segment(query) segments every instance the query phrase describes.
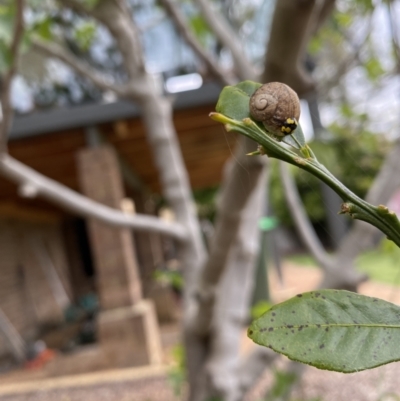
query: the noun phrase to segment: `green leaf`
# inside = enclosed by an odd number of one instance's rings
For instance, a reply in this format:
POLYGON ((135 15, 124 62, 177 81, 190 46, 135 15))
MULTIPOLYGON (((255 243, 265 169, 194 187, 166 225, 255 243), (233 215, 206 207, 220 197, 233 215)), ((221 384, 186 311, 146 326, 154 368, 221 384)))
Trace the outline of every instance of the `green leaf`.
POLYGON ((201 43, 202 45, 206 45, 207 40, 206 40, 209 35, 211 35, 211 32, 207 23, 204 18, 200 15, 195 15, 190 18, 189 19, 189 24, 196 37, 201 43))
POLYGON ((96 27, 95 23, 90 21, 91 22, 86 22, 79 25, 74 31, 74 37, 77 42, 78 45, 82 50, 87 51, 90 47, 94 39, 96 32, 96 27))
POLYGON ((227 86, 223 88, 216 106, 216 111, 230 118, 240 121, 250 117, 249 106, 250 97, 261 84, 250 81, 244 81, 234 86, 227 86))
POLYGON ((0 5, 0 40, 4 41, 6 44, 10 44, 13 36, 13 31, 15 15, 15 6, 10 6, 0 5))
POLYGON ((379 78, 383 75, 385 71, 382 66, 380 62, 377 58, 373 57, 372 56, 364 65, 364 67, 366 71, 369 78, 373 81, 377 80, 379 78))
POLYGON ((0 74, 5 72, 10 66, 12 61, 12 56, 9 48, 2 39, 1 41, 0 39, 0 74))
POLYGON ((260 318, 254 321, 248 331, 249 337, 256 343, 270 348, 279 353, 286 355, 291 359, 323 369, 347 373, 373 368, 381 365, 400 360, 400 308, 388 302, 350 292, 337 290, 321 290, 298 295, 280 304, 275 305, 260 318))
POLYGON ((250 98, 257 89, 262 86, 262 84, 248 80, 241 82, 234 86, 237 88, 241 90, 246 93, 249 97, 250 98))
POLYGON ((84 6, 90 8, 88 9, 92 9, 98 4, 99 0, 81 0, 81 1, 84 6))
POLYGON ((33 27, 32 28, 32 33, 33 33, 37 34, 40 38, 47 41, 52 39, 52 32, 51 30, 52 20, 50 17, 46 17, 41 20, 35 23, 33 27))

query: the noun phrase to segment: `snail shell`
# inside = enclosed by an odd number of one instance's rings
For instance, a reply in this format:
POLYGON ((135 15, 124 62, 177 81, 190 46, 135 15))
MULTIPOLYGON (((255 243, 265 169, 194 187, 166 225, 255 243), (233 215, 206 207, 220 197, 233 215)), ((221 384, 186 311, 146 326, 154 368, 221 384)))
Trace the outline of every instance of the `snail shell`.
POLYGON ((295 91, 285 84, 277 82, 271 82, 261 86, 250 98, 250 114, 255 121, 262 122, 267 130, 277 136, 290 135, 297 125, 300 115, 300 102, 298 96, 295 91))

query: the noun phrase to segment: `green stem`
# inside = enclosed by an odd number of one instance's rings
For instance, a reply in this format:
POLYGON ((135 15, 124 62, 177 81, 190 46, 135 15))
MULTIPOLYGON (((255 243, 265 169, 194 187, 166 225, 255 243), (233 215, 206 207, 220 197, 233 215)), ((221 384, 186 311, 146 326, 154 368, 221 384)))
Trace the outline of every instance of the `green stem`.
POLYGON ((386 208, 380 206, 378 207, 372 205, 358 197, 339 181, 326 167, 319 163, 313 152, 307 145, 300 148, 300 155, 291 150, 286 148, 281 144, 270 136, 249 118, 239 121, 231 119, 219 113, 211 113, 210 116, 215 120, 224 123, 227 129, 236 131, 254 140, 264 148, 267 155, 287 162, 311 173, 329 186, 341 197, 343 201, 351 205, 355 206, 354 211, 348 212, 353 218, 369 222, 378 228, 400 247, 400 223, 396 216, 386 208))

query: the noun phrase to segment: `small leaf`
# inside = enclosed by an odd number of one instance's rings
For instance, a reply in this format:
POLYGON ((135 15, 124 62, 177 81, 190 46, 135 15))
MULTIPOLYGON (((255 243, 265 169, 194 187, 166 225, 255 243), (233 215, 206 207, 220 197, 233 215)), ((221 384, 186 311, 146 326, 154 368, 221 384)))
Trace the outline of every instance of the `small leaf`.
POLYGON ((219 97, 218 102, 216 106, 216 111, 230 118, 240 121, 246 118, 250 117, 249 106, 250 97, 261 84, 256 83, 251 81, 244 81, 235 86, 228 86, 224 87, 219 97))
POLYGON ((400 307, 385 301, 345 291, 333 290, 321 290, 298 295, 280 304, 275 305, 261 317, 253 322, 248 331, 249 337, 256 343, 270 348, 279 353, 286 355, 291 359, 323 369, 347 373, 373 368, 381 365, 400 360, 400 307))
POLYGON ((34 25, 31 32, 37 34, 40 38, 47 41, 52 39, 52 35, 51 26, 53 21, 50 17, 46 17, 36 22, 34 25))
POLYGON ((373 57, 372 56, 364 65, 364 67, 366 71, 369 78, 373 81, 375 81, 383 75, 385 71, 382 66, 380 62, 377 58, 373 57))
POLYGON ((240 89, 248 95, 249 97, 250 98, 257 89, 262 86, 262 84, 248 80, 240 82, 236 85, 235 86, 235 87, 240 89))
POLYGON ((96 32, 96 26, 93 22, 89 21, 91 22, 86 22, 79 25, 74 31, 74 37, 77 42, 78 46, 84 51, 87 51, 90 47, 94 39, 96 32))

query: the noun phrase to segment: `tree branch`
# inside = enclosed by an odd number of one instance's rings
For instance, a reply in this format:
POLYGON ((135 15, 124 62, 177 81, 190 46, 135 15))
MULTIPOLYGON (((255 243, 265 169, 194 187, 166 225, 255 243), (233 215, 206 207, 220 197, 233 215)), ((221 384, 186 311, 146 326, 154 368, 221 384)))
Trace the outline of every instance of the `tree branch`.
POLYGON ((155 217, 140 214, 132 215, 127 214, 94 201, 70 189, 59 183, 44 176, 27 166, 6 154, 0 155, 0 174, 20 185, 21 192, 28 196, 33 197, 40 196, 57 205, 67 210, 74 212, 81 216, 93 218, 115 226, 132 228, 132 229, 158 233, 171 236, 181 241, 185 241, 187 237, 186 229, 182 225, 175 223, 167 223, 155 217))
POLYGON ((209 334, 218 285, 221 277, 227 265, 228 257, 229 253, 237 235, 242 219, 241 213, 249 198, 258 183, 258 179, 264 168, 267 159, 259 157, 250 157, 245 155, 255 147, 254 141, 247 139, 242 139, 237 149, 234 160, 231 163, 230 169, 226 174, 217 207, 217 220, 215 228, 215 232, 210 251, 209 257, 201 273, 201 277, 198 290, 199 308, 195 322, 195 331, 200 336, 205 336, 209 334))
POLYGON ((10 95, 12 80, 16 72, 19 58, 19 48, 22 38, 24 30, 24 21, 23 17, 24 5, 24 0, 16 0, 16 14, 14 23, 13 38, 10 47, 11 63, 7 72, 0 79, 0 90, 1 94, 0 98, 2 114, 2 119, 0 122, 0 152, 7 151, 7 141, 8 133, 12 118, 12 107, 10 97, 10 95))
POLYGON ((86 63, 83 62, 77 58, 70 52, 61 46, 54 43, 48 42, 34 38, 32 42, 33 47, 41 53, 48 57, 57 58, 73 69, 76 73, 89 80, 95 85, 102 90, 115 92, 118 96, 123 97, 126 95, 126 89, 121 85, 117 85, 112 83, 110 78, 96 70, 86 63))
POLYGON ((265 208, 267 188, 267 168, 259 176, 257 185, 248 201, 244 210, 238 235, 230 253, 227 268, 222 277, 218 290, 217 300, 214 311, 212 330, 210 356, 206 363, 207 375, 212 391, 211 395, 217 399, 241 401, 240 381, 237 376, 240 368, 240 351, 244 329, 248 321, 252 297, 254 290, 255 271, 260 248, 260 238, 259 221, 265 208))
POLYGON ((145 72, 145 65, 139 35, 139 31, 133 21, 131 13, 125 1, 109 0, 101 0, 92 8, 86 7, 77 0, 61 0, 62 5, 78 13, 87 15, 97 20, 105 25, 115 39, 122 56, 122 61, 129 78, 132 79, 139 72, 145 72))
POLYGON ((257 75, 254 68, 247 58, 244 50, 240 43, 240 40, 222 15, 214 8, 212 8, 211 2, 207 0, 195 0, 195 2, 198 6, 202 14, 209 26, 223 46, 230 50, 234 63, 235 69, 240 80, 251 79, 255 79, 257 75))
POLYGON ((325 270, 333 264, 331 259, 324 249, 319 239, 316 235, 313 229, 305 211, 294 181, 289 171, 289 167, 285 162, 279 161, 280 174, 284 190, 284 194, 291 214, 295 222, 299 235, 302 239, 311 253, 317 261, 320 266, 325 270))
MULTIPOLYGON (((351 229, 343 239, 336 254, 336 258, 335 265, 339 271, 336 273, 336 277, 325 277, 322 285, 332 288, 335 284, 335 280, 339 280, 341 272, 345 272, 353 264, 356 257, 362 252, 372 247, 374 243, 374 238, 380 231, 369 224, 360 221, 356 221, 351 229)), ((366 201, 373 204, 386 204, 395 191, 400 187, 400 162, 399 158, 400 148, 400 140, 397 140, 395 145, 389 154, 370 188, 366 197, 366 201)))
POLYGON ((164 6, 184 39, 193 50, 198 57, 203 61, 210 73, 225 85, 233 85, 236 81, 231 77, 229 76, 229 72, 223 70, 207 51, 203 48, 194 35, 187 24, 184 16, 181 12, 175 0, 161 0, 161 2, 164 6))
POLYGON ((294 89, 298 94, 301 97, 314 89, 314 83, 311 77, 305 69, 304 65, 305 53, 311 29, 315 26, 315 12, 316 0, 279 0, 276 3, 268 46, 265 61, 265 69, 262 80, 264 82, 279 81, 285 83, 294 89))

